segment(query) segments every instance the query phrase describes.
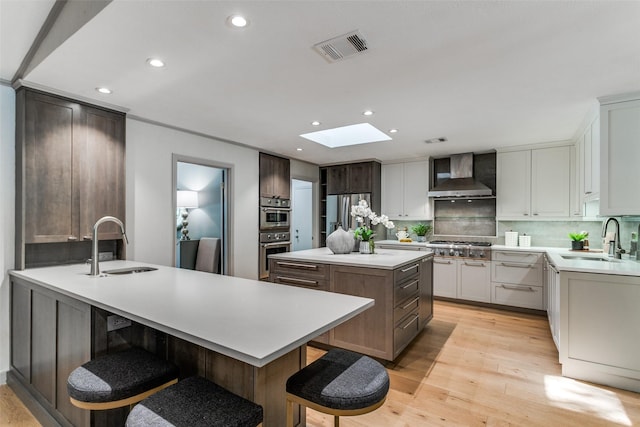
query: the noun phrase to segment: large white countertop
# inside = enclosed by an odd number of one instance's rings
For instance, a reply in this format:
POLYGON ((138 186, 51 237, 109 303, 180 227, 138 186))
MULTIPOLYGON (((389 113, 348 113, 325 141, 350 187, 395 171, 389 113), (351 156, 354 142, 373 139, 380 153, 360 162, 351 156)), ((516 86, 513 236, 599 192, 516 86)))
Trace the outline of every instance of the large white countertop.
POLYGON ((81 264, 30 269, 10 272, 12 276, 22 278, 65 295, 130 319, 257 367, 263 366, 374 305, 374 300, 370 299, 214 274, 131 261, 111 261, 100 263, 101 271, 134 266, 150 266, 158 269, 149 272, 101 277, 88 277, 89 266, 81 264))
POLYGON ((324 247, 320 248, 270 255, 270 259, 293 261, 310 262, 357 267, 367 267, 392 270, 410 262, 414 262, 426 256, 430 256, 433 252, 395 250, 389 249, 382 249, 376 248, 374 254, 362 254, 355 252, 348 254, 335 254, 328 248, 324 247))

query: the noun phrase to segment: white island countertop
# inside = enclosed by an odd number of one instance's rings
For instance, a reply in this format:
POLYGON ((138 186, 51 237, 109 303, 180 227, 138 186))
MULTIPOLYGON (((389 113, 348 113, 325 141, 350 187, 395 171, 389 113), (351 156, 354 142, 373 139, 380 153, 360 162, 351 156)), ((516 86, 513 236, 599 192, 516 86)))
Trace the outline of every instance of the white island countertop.
POLYGON ((293 287, 246 279, 131 261, 111 261, 100 263, 101 271, 136 266, 156 267, 157 271, 102 277, 88 277, 89 266, 81 264, 38 268, 9 272, 13 277, 22 278, 52 290, 148 326, 257 367, 261 367, 371 307, 375 304, 372 299, 293 287))
POLYGON ((349 254, 334 254, 328 247, 319 248, 271 255, 268 257, 272 259, 290 261, 313 262, 327 264, 357 267, 368 267, 388 270, 392 270, 408 263, 414 262, 420 259, 433 254, 433 251, 412 251, 385 249, 376 248, 374 254, 361 254, 357 252, 353 252, 349 254))

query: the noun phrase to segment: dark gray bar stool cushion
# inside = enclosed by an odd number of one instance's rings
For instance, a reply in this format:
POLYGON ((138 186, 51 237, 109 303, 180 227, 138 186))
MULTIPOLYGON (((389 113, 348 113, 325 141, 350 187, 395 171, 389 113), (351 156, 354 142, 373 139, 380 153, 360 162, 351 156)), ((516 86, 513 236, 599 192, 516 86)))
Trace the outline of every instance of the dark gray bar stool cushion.
POLYGON ((263 421, 263 410, 261 406, 234 394, 212 382, 201 377, 189 377, 145 399, 133 408, 127 419, 126 427, 143 427, 147 426, 158 427, 166 426, 187 427, 255 427, 263 421))
POLYGON ((323 356, 290 377, 286 383, 286 392, 328 408, 344 410, 352 410, 365 408, 373 405, 385 398, 389 388, 389 378, 386 369, 378 362, 367 356, 341 349, 332 349, 323 356))
POLYGON ((178 369, 176 365, 139 348, 131 348, 120 352, 99 357, 86 363, 72 371, 68 378, 67 385, 69 396, 77 400, 85 402, 109 402, 128 398, 162 385, 178 377, 178 369))

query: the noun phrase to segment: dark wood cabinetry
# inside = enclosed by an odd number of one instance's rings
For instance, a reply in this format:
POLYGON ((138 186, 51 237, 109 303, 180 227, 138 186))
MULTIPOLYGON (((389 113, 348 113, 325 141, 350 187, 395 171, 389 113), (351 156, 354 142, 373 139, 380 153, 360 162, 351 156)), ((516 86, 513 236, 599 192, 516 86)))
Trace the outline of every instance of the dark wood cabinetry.
MULTIPOLYGON (((17 93, 16 184, 16 264, 17 268, 64 261, 60 256, 61 250, 75 255, 85 251, 58 245, 44 246, 38 244, 86 242, 90 241, 93 224, 102 216, 111 215, 125 221, 125 115, 25 88, 20 88, 17 93), (38 258, 30 263, 26 254, 30 254, 38 258)), ((121 239, 117 224, 107 223, 100 229, 99 240, 121 239)), ((83 248, 90 248, 88 242, 83 248)))
POLYGON ((348 349, 386 360, 394 360, 400 353, 430 321, 433 315, 432 269, 433 257, 426 254, 424 257, 391 270, 371 267, 361 267, 294 260, 270 259, 270 281, 276 283, 371 298, 375 300, 375 306, 318 337, 314 341, 329 345, 348 349))
POLYGON ((24 390, 37 398, 38 403, 61 425, 89 425, 90 412, 73 406, 68 399, 66 380, 72 370, 89 360, 91 356, 91 309, 89 305, 15 278, 11 280, 11 361, 12 369, 8 381, 18 391, 24 390))
POLYGON ((381 165, 377 162, 361 162, 349 164, 338 165, 327 167, 327 190, 328 194, 374 193, 377 187, 379 192, 380 183, 381 165))
POLYGON ((285 158, 278 157, 263 153, 259 153, 259 187, 260 197, 268 197, 266 198, 278 197, 284 199, 290 199, 291 195, 290 184, 290 160, 285 158))

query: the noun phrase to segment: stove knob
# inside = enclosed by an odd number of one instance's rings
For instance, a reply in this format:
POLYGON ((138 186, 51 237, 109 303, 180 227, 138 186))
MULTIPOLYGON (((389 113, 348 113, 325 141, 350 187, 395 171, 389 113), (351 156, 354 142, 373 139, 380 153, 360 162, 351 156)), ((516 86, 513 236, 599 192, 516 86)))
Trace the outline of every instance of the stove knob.
POLYGON ((485 254, 484 255, 484 251, 479 251, 478 253, 478 257, 483 258, 484 258, 485 254))
POLYGON ((453 249, 450 249, 449 251, 449 255, 452 256, 456 255, 455 254, 453 249))

